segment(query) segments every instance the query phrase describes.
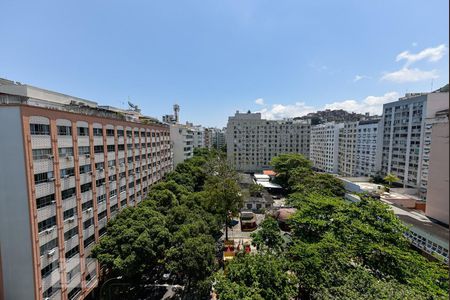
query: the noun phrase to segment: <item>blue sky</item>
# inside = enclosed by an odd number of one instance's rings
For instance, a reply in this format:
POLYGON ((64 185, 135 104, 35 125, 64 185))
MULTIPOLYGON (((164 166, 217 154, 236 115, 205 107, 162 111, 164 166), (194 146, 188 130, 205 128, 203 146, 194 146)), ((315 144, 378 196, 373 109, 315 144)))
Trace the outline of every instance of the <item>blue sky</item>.
POLYGON ((170 112, 174 103, 181 105, 181 120, 209 126, 225 126, 228 117, 238 110, 262 111, 265 117, 272 118, 292 117, 325 108, 341 108, 361 112, 379 112, 382 103, 394 100, 404 92, 425 91, 442 86, 448 82, 449 63, 448 54, 449 37, 448 0, 368 1, 261 1, 248 0, 228 1, 169 1, 144 0, 116 1, 38 1, 2 0, 0 24, 0 77, 6 78, 115 106, 124 107, 128 98, 141 107, 144 113, 157 117, 170 112))

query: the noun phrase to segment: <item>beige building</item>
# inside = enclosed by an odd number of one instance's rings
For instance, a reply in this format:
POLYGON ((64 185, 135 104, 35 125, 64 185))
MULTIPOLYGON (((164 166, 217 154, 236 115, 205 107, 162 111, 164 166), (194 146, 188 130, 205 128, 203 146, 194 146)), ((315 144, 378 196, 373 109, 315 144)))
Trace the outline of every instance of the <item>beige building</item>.
POLYGON ((299 153, 308 157, 309 153, 309 144, 311 124, 309 120, 266 120, 261 118, 261 113, 239 113, 239 111, 233 116, 229 117, 226 132, 227 158, 234 167, 239 171, 250 172, 260 171, 263 169, 271 168, 269 164, 272 158, 280 154, 287 153, 299 153))
POLYGON ((0 146, 0 242, 0 299, 85 299, 97 285, 99 273, 98 263, 90 257, 94 245, 106 231, 106 223, 125 207, 137 205, 147 194, 151 185, 158 181, 173 168, 168 126, 141 115, 137 109, 129 111, 99 106, 94 102, 6 80, 0 79, 0 135, 2 139, 0 146))
MULTIPOLYGON (((449 203, 450 199, 449 190, 449 135, 448 110, 437 112, 432 120, 428 120, 427 124, 432 126, 431 129, 430 145, 424 144, 428 146, 430 151, 424 159, 428 165, 427 172, 427 184, 426 215, 444 224, 449 225, 449 203)), ((427 151, 428 147, 424 149, 427 151)))
POLYGON ((310 152, 309 157, 315 168, 321 171, 331 173, 338 173, 339 165, 339 136, 340 130, 344 128, 344 123, 338 123, 330 122, 328 123, 312 126, 310 140, 310 152))

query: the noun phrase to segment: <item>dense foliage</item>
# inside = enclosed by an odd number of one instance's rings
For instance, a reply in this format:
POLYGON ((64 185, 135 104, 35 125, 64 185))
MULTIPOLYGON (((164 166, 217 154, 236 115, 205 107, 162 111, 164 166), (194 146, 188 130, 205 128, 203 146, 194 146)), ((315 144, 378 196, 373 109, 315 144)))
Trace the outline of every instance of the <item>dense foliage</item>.
MULTIPOLYGON (((220 299, 291 299, 295 296, 301 299, 448 299, 448 271, 445 265, 429 261, 412 249, 402 233, 407 229, 386 205, 364 194, 359 202, 353 203, 343 200, 344 191, 342 183, 332 175, 312 172, 310 163, 299 154, 285 154, 272 159, 272 165, 278 174, 278 182, 290 191, 289 201, 297 210, 290 220, 291 231, 286 238, 276 226, 275 220, 267 219, 261 224, 260 230, 253 234, 253 243, 259 246, 259 254, 236 259, 228 265, 226 273, 216 277, 217 282, 215 286, 220 299), (275 253, 278 271, 276 276, 295 275, 295 280, 277 281, 276 293, 268 295, 260 292, 260 277, 272 273, 270 260, 275 253), (268 273, 259 274, 255 272, 261 264, 269 267, 268 273), (282 293, 295 287, 295 294, 282 293)), ((263 282, 264 286, 271 290, 275 290, 271 282, 263 282)))
POLYGON ((227 166, 223 154, 202 150, 196 152, 194 157, 178 165, 174 171, 168 174, 165 180, 154 185, 145 200, 136 207, 129 207, 120 212, 107 226, 107 234, 100 239, 100 243, 93 248, 93 256, 97 258, 104 269, 108 271, 110 276, 122 276, 124 281, 133 282, 135 291, 147 283, 152 283, 161 279, 163 274, 170 273, 175 275, 175 283, 185 285, 198 299, 209 292, 211 285, 210 277, 217 268, 216 257, 216 245, 228 211, 236 212, 242 203, 239 186, 235 180, 236 174, 227 166))

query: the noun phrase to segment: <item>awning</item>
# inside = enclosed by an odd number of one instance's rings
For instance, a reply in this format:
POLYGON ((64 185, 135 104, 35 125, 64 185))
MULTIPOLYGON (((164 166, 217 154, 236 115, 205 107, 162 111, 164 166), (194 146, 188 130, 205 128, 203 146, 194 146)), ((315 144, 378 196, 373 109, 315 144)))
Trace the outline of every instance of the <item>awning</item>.
POLYGON ((271 182, 265 181, 257 181, 256 183, 264 187, 265 188, 271 188, 280 189, 283 188, 279 185, 271 182))

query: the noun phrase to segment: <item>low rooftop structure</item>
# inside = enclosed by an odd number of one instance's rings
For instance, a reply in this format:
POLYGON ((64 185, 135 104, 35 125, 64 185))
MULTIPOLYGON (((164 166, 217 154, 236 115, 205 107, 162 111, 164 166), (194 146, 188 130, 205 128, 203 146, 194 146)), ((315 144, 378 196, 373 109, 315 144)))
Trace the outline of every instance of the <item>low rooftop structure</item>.
POLYGON ((370 178, 368 177, 346 177, 336 176, 344 183, 344 187, 347 191, 355 193, 364 193, 362 192, 375 193, 379 194, 383 192, 384 192, 384 186, 381 184, 377 184, 369 182, 370 178))
POLYGON ((268 181, 270 180, 270 176, 269 175, 261 174, 254 174, 254 178, 258 181, 268 181))

